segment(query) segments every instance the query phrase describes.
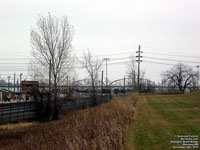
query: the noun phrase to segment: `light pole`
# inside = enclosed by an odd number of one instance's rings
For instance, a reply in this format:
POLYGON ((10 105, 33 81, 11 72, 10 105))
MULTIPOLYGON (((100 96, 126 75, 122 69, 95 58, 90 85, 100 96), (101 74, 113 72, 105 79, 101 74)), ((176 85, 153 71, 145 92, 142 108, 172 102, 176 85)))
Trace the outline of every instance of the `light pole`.
POLYGON ((108 84, 107 71, 107 61, 110 61, 110 58, 104 58, 103 61, 106 61, 106 90, 108 88, 108 84))
POLYGON ((198 83, 197 84, 199 90, 199 78, 200 80, 199 75, 199 68, 200 66, 199 65, 195 66, 198 68, 198 83))
POLYGON ((9 92, 10 82, 10 76, 8 76, 8 90, 9 92))
POLYGON ((20 99, 22 96, 22 73, 20 73, 20 99))
POLYGON ((15 80, 16 74, 14 72, 14 92, 16 95, 15 90, 15 85, 16 87, 15 83, 15 80))
POLYGON ((19 93, 19 80, 17 78, 17 84, 16 82, 17 86, 17 93, 19 93))

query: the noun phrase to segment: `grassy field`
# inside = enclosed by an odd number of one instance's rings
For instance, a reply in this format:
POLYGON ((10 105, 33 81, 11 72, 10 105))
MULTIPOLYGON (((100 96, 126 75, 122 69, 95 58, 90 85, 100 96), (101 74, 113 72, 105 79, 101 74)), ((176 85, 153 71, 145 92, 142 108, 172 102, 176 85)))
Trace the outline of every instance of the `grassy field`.
POLYGON ((133 120, 134 112, 134 106, 139 96, 133 94, 128 96, 121 99, 115 99, 110 102, 97 107, 72 112, 63 117, 59 120, 45 123, 23 123, 12 125, 6 125, 0 126, 0 150, 34 150, 38 149, 47 150, 98 150, 104 149, 115 150, 121 149, 123 145, 123 138, 130 124, 133 120))
MULTIPOLYGON (((179 135, 198 135, 198 139, 200 139, 200 92, 193 92, 195 93, 190 93, 179 95, 146 95, 140 96, 139 102, 137 104, 136 114, 136 118, 129 130, 125 138, 125 149, 129 150, 172 150, 174 146, 181 146, 181 144, 171 143, 171 141, 180 141, 180 138, 174 136, 179 135)), ((199 146, 200 148, 200 141, 199 146)))

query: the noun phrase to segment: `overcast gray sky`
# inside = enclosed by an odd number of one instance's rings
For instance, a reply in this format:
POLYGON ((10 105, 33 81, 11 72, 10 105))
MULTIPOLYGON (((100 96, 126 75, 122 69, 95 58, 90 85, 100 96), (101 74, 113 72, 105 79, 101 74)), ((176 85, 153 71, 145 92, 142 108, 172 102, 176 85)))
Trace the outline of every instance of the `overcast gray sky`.
MULTIPOLYGON (((74 26, 75 34, 73 41, 73 45, 76 54, 79 58, 85 50, 89 49, 95 55, 103 55, 102 57, 108 57, 112 60, 108 63, 116 63, 120 62, 122 64, 113 64, 108 66, 108 77, 112 80, 122 78, 126 73, 126 66, 124 62, 129 61, 129 59, 120 59, 114 60, 113 58, 127 57, 135 53, 138 49, 139 44, 143 53, 143 62, 140 67, 146 71, 146 77, 156 81, 160 81, 160 76, 161 72, 171 67, 170 65, 158 64, 150 63, 145 61, 164 63, 173 64, 177 62, 155 59, 151 59, 147 57, 161 58, 168 59, 193 61, 198 63, 187 63, 197 69, 195 65, 200 65, 200 57, 200 0, 73 0, 69 1, 65 0, 1 0, 0 7, 0 73, 2 78, 6 78, 10 74, 23 72, 23 74, 27 74, 24 69, 22 62, 27 62, 31 52, 30 41, 30 28, 35 25, 39 14, 46 15, 50 12, 53 16, 62 17, 62 15, 68 16, 69 22, 74 26), (191 57, 177 57, 165 55, 156 55, 152 53, 170 54, 188 56, 195 56, 199 58, 191 57), (12 64, 3 64, 15 62, 17 67, 14 69, 12 64), (119 55, 113 55, 111 54, 127 53, 119 55), (17 58, 24 58, 20 60, 14 60, 17 58), (9 69, 14 70, 8 72, 9 69), (6 65, 11 67, 5 67, 6 65)), ((79 78, 85 78, 86 75, 83 70, 77 69, 79 78)), ((105 66, 102 68, 105 70, 105 66)))

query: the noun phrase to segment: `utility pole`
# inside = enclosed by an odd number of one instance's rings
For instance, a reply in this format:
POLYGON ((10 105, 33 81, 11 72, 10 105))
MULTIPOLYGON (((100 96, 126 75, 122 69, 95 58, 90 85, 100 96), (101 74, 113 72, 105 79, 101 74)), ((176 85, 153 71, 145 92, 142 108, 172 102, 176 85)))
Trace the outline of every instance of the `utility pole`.
POLYGON ((15 88, 16 84, 15 86, 15 80, 16 74, 14 72, 14 94, 15 92, 15 88))
POLYGON ((8 76, 8 90, 9 92, 10 82, 10 76, 8 76))
POLYGON ((199 65, 195 66, 198 68, 198 84, 197 85, 199 90, 199 83, 200 78, 200 74, 199 70, 200 72, 199 68, 200 66, 199 65))
POLYGON ((101 102, 102 104, 102 99, 103 93, 102 95, 103 85, 103 70, 102 70, 101 83, 101 102))
POLYGON ((139 44, 139 50, 135 53, 138 53, 137 57, 136 55, 137 59, 136 62, 138 62, 138 92, 140 92, 140 62, 141 62, 143 61, 139 58, 142 58, 141 53, 142 53, 144 52, 140 51, 141 46, 139 44))
POLYGON ((22 96, 22 73, 20 73, 20 99, 22 96))
POLYGON ((102 60, 106 61, 106 91, 108 87, 108 83, 107 72, 107 61, 110 61, 110 58, 105 58, 102 60))
POLYGON ((17 78, 17 93, 19 93, 19 82, 17 78))

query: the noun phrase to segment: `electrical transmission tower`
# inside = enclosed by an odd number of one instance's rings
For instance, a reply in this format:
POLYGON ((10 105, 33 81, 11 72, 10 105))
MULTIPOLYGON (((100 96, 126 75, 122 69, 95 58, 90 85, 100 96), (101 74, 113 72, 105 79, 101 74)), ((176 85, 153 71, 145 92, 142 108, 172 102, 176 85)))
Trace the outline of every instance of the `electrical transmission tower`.
POLYGON ((138 62, 138 79, 137 77, 138 83, 138 92, 140 92, 140 62, 142 62, 141 57, 142 59, 141 53, 142 53, 144 52, 140 51, 141 46, 139 44, 139 50, 135 53, 138 53, 137 57, 136 55, 137 59, 136 62, 138 62))

